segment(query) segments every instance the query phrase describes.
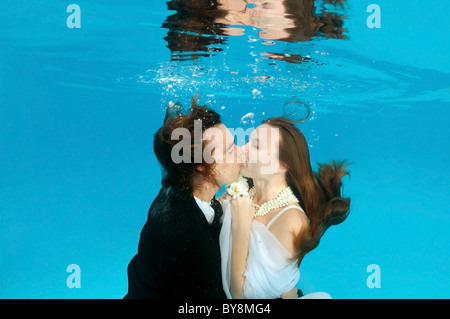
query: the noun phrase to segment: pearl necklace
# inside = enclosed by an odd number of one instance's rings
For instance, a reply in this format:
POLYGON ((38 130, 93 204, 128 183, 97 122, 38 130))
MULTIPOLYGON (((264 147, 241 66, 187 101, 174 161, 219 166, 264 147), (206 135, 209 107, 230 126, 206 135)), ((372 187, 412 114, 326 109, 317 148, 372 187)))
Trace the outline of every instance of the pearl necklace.
MULTIPOLYGON (((290 187, 288 186, 280 192, 280 194, 275 198, 264 203, 260 206, 253 203, 256 209, 254 216, 263 216, 270 212, 271 210, 283 207, 293 202, 300 202, 293 193, 290 187)), ((249 191, 249 196, 251 201, 255 197, 256 191, 253 186, 249 191)))

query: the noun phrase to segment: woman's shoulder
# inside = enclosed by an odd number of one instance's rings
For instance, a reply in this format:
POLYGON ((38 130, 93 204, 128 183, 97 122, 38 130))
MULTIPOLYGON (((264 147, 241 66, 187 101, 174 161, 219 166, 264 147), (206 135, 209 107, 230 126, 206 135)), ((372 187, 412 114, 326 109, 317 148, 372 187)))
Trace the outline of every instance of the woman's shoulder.
POLYGON ((298 253, 298 248, 295 243, 297 240, 297 238, 301 238, 306 233, 309 228, 309 223, 308 219, 303 211, 299 205, 289 205, 296 207, 291 207, 285 208, 283 212, 279 212, 276 220, 272 222, 269 222, 270 226, 269 230, 288 252, 293 256, 298 253))
POLYGON ((273 226, 279 226, 276 228, 290 229, 292 233, 297 234, 309 228, 309 220, 302 208, 297 204, 291 204, 277 219, 273 224, 272 228, 274 228, 273 226))

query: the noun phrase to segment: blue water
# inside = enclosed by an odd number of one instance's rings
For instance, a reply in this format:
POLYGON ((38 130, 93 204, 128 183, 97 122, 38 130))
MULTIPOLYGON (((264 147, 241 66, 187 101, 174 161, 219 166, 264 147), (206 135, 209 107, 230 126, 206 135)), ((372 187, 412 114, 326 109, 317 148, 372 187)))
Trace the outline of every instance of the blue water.
MULTIPOLYGON (((299 125, 309 143, 313 163, 344 159, 351 161, 351 177, 344 180, 344 193, 352 198, 351 213, 345 223, 330 229, 323 238, 319 247, 303 260, 299 285, 304 292, 325 291, 335 298, 450 298, 449 245, 450 218, 447 208, 449 202, 450 76, 449 4, 442 1, 375 1, 380 8, 381 28, 369 28, 366 22, 370 0, 349 0, 341 6, 316 1, 316 16, 326 17, 325 13, 339 17, 343 23, 337 37, 322 30, 297 41, 270 40, 260 25, 223 25, 221 34, 211 35, 202 31, 211 43, 195 52, 169 49, 167 21, 177 21, 177 11, 169 10, 166 1, 76 1, 81 10, 81 28, 68 28, 66 8, 73 2, 42 0, 0 1, 0 211, 1 217, 0 298, 121 298, 127 291, 126 266, 136 252, 140 231, 147 217, 147 210, 159 189, 160 171, 152 150, 152 136, 162 123, 165 107, 172 101, 188 106, 192 95, 201 93, 199 103, 209 105, 221 113, 225 124, 230 128, 247 127, 240 118, 251 111, 255 114, 255 127, 262 119, 283 114, 283 104, 294 96, 311 107, 312 114, 308 121, 299 125), (80 266, 80 288, 67 288, 70 263, 80 266), (369 288, 367 267, 373 264, 379 265, 379 288, 369 288)), ((199 35, 187 30, 184 35, 199 35)))

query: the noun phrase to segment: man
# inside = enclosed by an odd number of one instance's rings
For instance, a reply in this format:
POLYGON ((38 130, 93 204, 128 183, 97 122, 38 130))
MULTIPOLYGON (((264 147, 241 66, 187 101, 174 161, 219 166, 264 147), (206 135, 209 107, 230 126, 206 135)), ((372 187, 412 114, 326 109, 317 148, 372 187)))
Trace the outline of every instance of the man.
POLYGON ((219 114, 205 107, 198 107, 193 99, 191 112, 186 115, 178 114, 171 116, 167 113, 163 125, 154 136, 154 152, 163 169, 162 188, 149 209, 148 219, 141 232, 137 253, 128 264, 128 293, 124 298, 170 298, 183 299, 206 298, 226 298, 222 286, 219 242, 221 207, 214 196, 221 185, 230 183, 239 177, 241 165, 238 161, 240 151, 234 143, 234 137, 221 122, 219 114))

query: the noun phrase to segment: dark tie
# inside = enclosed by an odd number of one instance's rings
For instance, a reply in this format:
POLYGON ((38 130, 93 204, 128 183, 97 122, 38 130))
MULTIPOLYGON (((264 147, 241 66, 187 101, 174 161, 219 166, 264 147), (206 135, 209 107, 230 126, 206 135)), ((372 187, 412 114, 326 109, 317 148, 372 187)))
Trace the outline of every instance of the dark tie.
POLYGON ((219 201, 214 197, 211 202, 211 206, 213 209, 215 213, 213 221, 211 224, 211 227, 215 229, 220 230, 221 224, 220 225, 220 220, 223 214, 222 206, 221 205, 219 201))

